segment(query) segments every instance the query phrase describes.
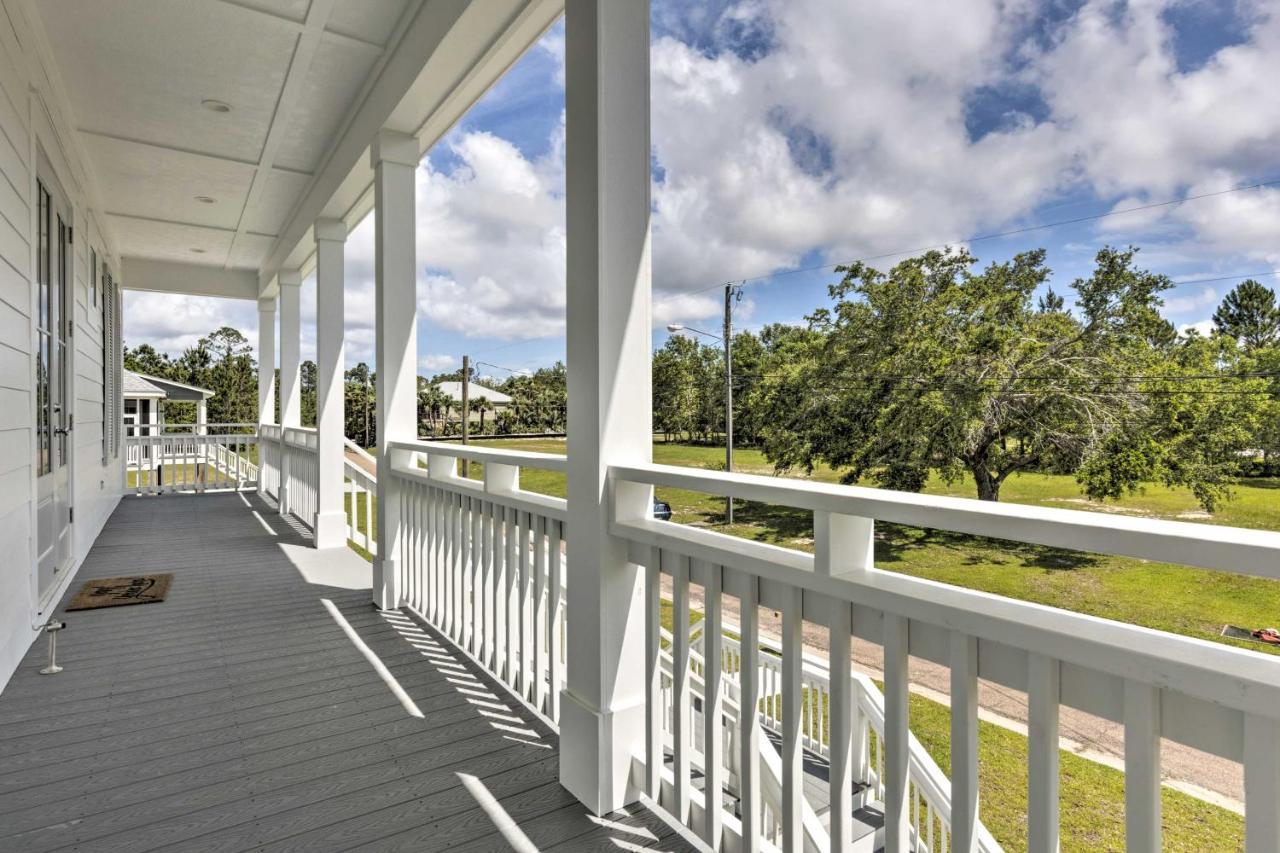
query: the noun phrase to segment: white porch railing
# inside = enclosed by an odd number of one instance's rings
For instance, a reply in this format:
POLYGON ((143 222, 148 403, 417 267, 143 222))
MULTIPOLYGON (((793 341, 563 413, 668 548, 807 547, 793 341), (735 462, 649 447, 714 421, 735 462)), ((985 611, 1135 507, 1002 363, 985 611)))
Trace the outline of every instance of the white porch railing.
MULTIPOLYGON (((922 496, 655 465, 611 468, 612 482, 684 489, 812 511, 815 515, 815 556, 646 517, 614 519, 611 532, 630 543, 630 559, 646 568, 648 742, 640 762, 643 787, 671 813, 720 847, 825 850, 857 836, 857 850, 875 840, 853 817, 863 804, 882 809, 891 848, 916 851, 1000 850, 977 817, 977 677, 1029 694, 1029 844, 1034 849, 1055 849, 1058 842, 1058 707, 1065 704, 1123 724, 1126 734, 1126 818, 1132 849, 1158 848, 1161 737, 1245 764, 1248 832, 1262 850, 1276 838, 1274 807, 1280 795, 1280 658, 875 570, 871 564, 873 520, 1267 576, 1280 577, 1280 534, 922 496), (952 768, 939 768, 909 731, 907 655, 946 664, 952 671, 952 768), (663 576, 671 578, 675 625, 688 624, 691 583, 702 586, 706 622, 690 634, 662 637, 659 602, 663 576), (854 635, 884 646, 885 691, 847 666, 854 635), (832 797, 813 803, 804 796, 804 752, 829 760, 832 797), (831 651, 825 660, 803 651, 802 627, 805 621, 827 627, 831 651), (760 606, 782 613, 782 642, 759 636, 760 606), (724 594, 740 599, 741 625, 726 624, 720 609, 724 594)), ((564 545, 565 501, 520 489, 520 468, 565 471, 565 456, 406 441, 389 447, 401 533, 398 583, 404 603, 444 633, 555 725, 566 665, 564 545), (484 463, 481 481, 459 476, 458 459, 484 463)), ((278 464, 267 446, 284 447, 288 487, 305 506, 314 431, 287 430, 282 444, 264 441, 262 476, 268 487, 278 464)), ((371 552, 375 476, 348 459, 348 532, 371 552)))
POLYGON ((124 424, 123 429, 126 462, 124 488, 136 494, 152 494, 189 491, 237 490, 256 487, 260 474, 258 465, 252 461, 259 441, 255 424, 147 425, 124 424))
POLYGON ((278 501, 280 497, 281 473, 281 446, 282 428, 276 424, 259 424, 260 443, 259 448, 260 470, 260 489, 268 496, 278 501))
POLYGON ((344 454, 344 486, 346 497, 347 539, 361 546, 368 554, 377 555, 377 541, 374 532, 374 501, 376 494, 376 476, 368 468, 376 468, 376 459, 349 439, 344 439, 344 449, 363 461, 365 465, 351 459, 349 455, 344 454))
POLYGON ((280 445, 282 491, 276 498, 281 502, 281 512, 292 515, 308 527, 313 527, 318 503, 318 433, 315 428, 303 427, 283 427, 282 432, 283 439, 280 445))
MULTIPOLYGON (((888 849, 924 849, 932 822, 917 824, 913 808, 945 816, 942 777, 921 766, 913 773, 907 682, 908 653, 952 667, 952 751, 947 846, 968 850, 966 839, 983 840, 977 817, 977 676, 1029 693, 1029 846, 1040 851, 1058 849, 1058 707, 1064 703, 1125 725, 1126 822, 1130 849, 1157 850, 1160 844, 1160 737, 1245 763, 1249 849, 1274 849, 1277 839, 1274 811, 1280 794, 1280 658, 936 583, 869 567, 873 519, 1013 540, 1277 577, 1280 573, 1280 534, 967 501, 644 464, 610 469, 615 489, 622 482, 683 489, 814 511, 816 556, 649 518, 616 518, 611 530, 632 543, 631 557, 647 569, 648 704, 647 787, 674 814, 718 843, 723 827, 759 838, 761 808, 743 809, 752 819, 736 827, 733 812, 723 805, 693 821, 692 744, 687 732, 676 734, 672 770, 665 770, 659 593, 661 575, 671 577, 676 625, 689 616, 689 583, 702 584, 707 621, 703 681, 724 685, 728 659, 736 668, 743 707, 774 697, 783 711, 776 721, 748 715, 738 722, 740 745, 761 737, 751 726, 774 725, 782 740, 782 847, 799 851, 806 843, 801 758, 805 745, 830 755, 832 791, 843 792, 830 808, 831 840, 850 837, 853 781, 870 781, 884 808, 888 849), (852 679, 834 679, 820 706, 807 691, 801 629, 805 620, 830 628, 830 672, 845 672, 853 634, 884 646, 886 687, 882 707, 862 701, 852 679), (782 612, 781 665, 769 664, 758 634, 757 606, 782 612), (738 657, 725 657, 720 611, 724 592, 739 598, 743 612, 738 657), (859 717, 884 720, 865 744, 858 739, 859 717), (861 759, 874 742, 876 765, 864 767, 861 759)), ((749 802, 758 800, 762 776, 757 750, 742 746, 738 787, 749 802)), ((723 715, 711 713, 702 741, 714 750, 722 741, 723 715)), ((711 773, 703 781, 713 803, 725 803, 725 778, 711 773)), ((691 649, 676 635, 674 673, 691 670, 691 649)), ((686 679, 678 678, 673 689, 677 709, 692 701, 686 679)), ((704 767, 723 766, 722 756, 707 756, 704 767)))
POLYGON ((438 443, 411 442, 389 445, 394 457, 390 473, 397 481, 405 539, 402 544, 400 590, 406 604, 444 633, 554 725, 559 719, 559 697, 564 681, 563 528, 567 502, 519 489, 520 468, 565 471, 564 456, 476 448, 438 443), (458 474, 458 459, 484 463, 483 481, 466 479, 458 474))

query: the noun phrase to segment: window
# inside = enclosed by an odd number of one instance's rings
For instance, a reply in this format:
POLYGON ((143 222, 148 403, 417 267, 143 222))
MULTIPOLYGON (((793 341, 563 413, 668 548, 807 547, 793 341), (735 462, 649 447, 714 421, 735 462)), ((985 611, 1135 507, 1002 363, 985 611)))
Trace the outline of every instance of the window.
POLYGON ((104 262, 100 270, 102 289, 101 309, 102 313, 103 424, 103 464, 119 456, 122 415, 121 358, 121 317, 119 293, 109 271, 104 262))
POLYGON ((54 294, 50 279, 52 257, 50 236, 51 196, 43 182, 38 182, 38 226, 37 275, 38 283, 36 377, 37 476, 43 476, 52 472, 52 424, 50 415, 51 387, 51 340, 53 331, 50 326, 52 311, 50 301, 54 294))

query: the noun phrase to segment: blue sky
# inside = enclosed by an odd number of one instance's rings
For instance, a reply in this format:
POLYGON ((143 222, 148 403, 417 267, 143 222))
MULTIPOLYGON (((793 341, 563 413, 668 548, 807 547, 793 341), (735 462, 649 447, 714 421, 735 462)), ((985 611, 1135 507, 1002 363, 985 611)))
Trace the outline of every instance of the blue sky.
MULTIPOLYGON (((972 243, 970 248, 983 262, 1044 246, 1058 292, 1089 271, 1094 253, 1106 243, 1139 245, 1142 264, 1184 282, 1167 296, 1166 316, 1180 326, 1204 324, 1235 280, 1203 281, 1280 270, 1280 185, 1228 194, 1220 191, 1280 178, 1280 102, 1272 89, 1280 74, 1280 10, 1275 0, 1144 0, 1127 3, 988 0, 855 5, 842 0, 653 0, 653 73, 655 346, 669 321, 715 327, 722 281, 753 278, 738 313, 740 326, 797 321, 825 302, 831 271, 795 272, 797 268, 885 254, 1197 195, 1218 194, 1172 206, 972 243)), ((461 353, 502 368, 529 369, 563 358, 563 25, 556 25, 427 157, 419 174, 420 366, 424 374, 455 367, 461 353)), ((370 357, 372 229, 368 219, 348 240, 349 360, 370 357)), ((155 336, 179 344, 189 332, 155 336)), ((171 325, 181 326, 183 311, 171 311, 171 325)))

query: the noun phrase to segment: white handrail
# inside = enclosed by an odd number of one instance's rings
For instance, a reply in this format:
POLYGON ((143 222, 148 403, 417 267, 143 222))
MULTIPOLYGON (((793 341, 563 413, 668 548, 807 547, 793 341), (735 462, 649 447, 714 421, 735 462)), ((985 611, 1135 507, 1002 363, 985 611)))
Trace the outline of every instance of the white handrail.
POLYGON ((388 449, 410 451, 416 453, 449 457, 484 463, 491 463, 552 471, 563 472, 567 471, 567 456, 526 451, 486 448, 442 442, 391 442, 388 449))
MULTIPOLYGON (((805 670, 800 627, 804 621, 826 624, 843 645, 854 635, 883 646, 886 690, 881 701, 847 706, 832 693, 832 714, 845 721, 854 712, 883 721, 877 758, 889 758, 874 774, 885 795, 886 830, 905 844, 920 818, 909 786, 915 785, 949 822, 963 819, 981 845, 991 842, 974 818, 976 754, 956 747, 951 797, 943 798, 942 774, 920 761, 908 728, 908 659, 913 656, 953 668, 953 724, 976 739, 977 717, 971 710, 980 678, 1029 694, 1030 829, 1035 847, 1057 846, 1058 706, 1067 705, 1125 725, 1127 740, 1154 746, 1126 763, 1125 784, 1130 806, 1148 811, 1129 822, 1131 844, 1151 844, 1160 795, 1159 742, 1163 737, 1245 765, 1246 777, 1267 781, 1276 773, 1277 749, 1267 745, 1280 728, 1280 657, 960 588, 873 568, 875 519, 1109 554, 1134 555, 1176 563, 1276 577, 1280 534, 975 502, 650 465, 611 467, 615 495, 623 482, 684 488, 814 511, 815 555, 650 518, 615 518, 610 531, 630 542, 630 558, 654 578, 670 575, 678 598, 688 595, 690 581, 750 597, 784 615, 784 660, 775 690, 790 708, 805 708, 805 670)), ((1253 842, 1268 849, 1280 834, 1263 816, 1274 810, 1275 784, 1246 785, 1246 817, 1253 842)), ((782 728, 792 754, 805 735, 793 719, 782 728)))
POLYGON ((1066 549, 1087 551, 1280 579, 1280 532, 1122 516, 1113 514, 966 499, 824 483, 807 480, 723 472, 655 464, 610 467, 614 480, 639 482, 783 506, 1066 549))

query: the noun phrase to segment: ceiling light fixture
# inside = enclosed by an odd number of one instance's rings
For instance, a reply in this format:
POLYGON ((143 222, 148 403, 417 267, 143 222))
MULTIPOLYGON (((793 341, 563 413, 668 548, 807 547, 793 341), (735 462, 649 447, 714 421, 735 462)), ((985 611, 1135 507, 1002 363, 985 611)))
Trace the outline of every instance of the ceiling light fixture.
POLYGON ((214 198, 204 195, 198 195, 193 198, 198 202, 205 204, 214 204, 216 200, 214 198))
POLYGON ((201 106, 208 110, 219 113, 227 113, 231 111, 231 105, 223 101, 210 98, 201 101, 201 106))

